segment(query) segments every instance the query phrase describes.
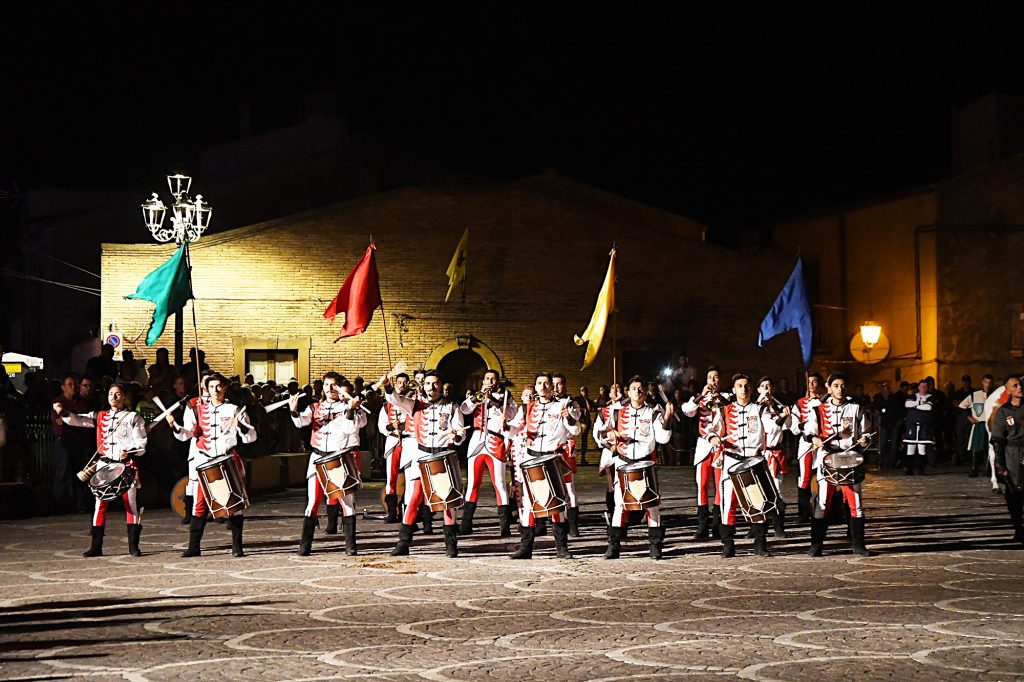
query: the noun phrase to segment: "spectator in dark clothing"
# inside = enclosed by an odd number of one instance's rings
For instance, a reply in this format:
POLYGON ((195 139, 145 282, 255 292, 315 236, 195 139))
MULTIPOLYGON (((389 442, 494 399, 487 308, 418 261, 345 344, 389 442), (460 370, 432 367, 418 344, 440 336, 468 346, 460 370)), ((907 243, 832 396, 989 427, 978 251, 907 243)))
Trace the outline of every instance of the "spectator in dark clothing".
POLYGON ((898 394, 892 393, 887 382, 882 382, 880 393, 874 397, 873 406, 880 416, 879 465, 881 469, 895 468, 900 445, 900 429, 905 416, 905 398, 898 394))
POLYGON ((86 375, 94 380, 98 380, 104 377, 108 377, 112 379, 118 375, 119 370, 114 359, 114 348, 108 344, 102 344, 100 355, 91 358, 87 363, 86 375))
MULTIPOLYGON (((95 439, 95 430, 90 428, 81 428, 67 425, 51 407, 50 414, 54 438, 52 453, 54 470, 53 493, 55 510, 63 511, 74 510, 82 512, 89 510, 87 491, 75 474, 85 466, 88 456, 86 450, 95 439)), ((73 374, 66 374, 61 383, 61 392, 51 402, 61 404, 63 411, 79 414, 87 412, 86 405, 78 394, 78 383, 77 376, 73 374)))

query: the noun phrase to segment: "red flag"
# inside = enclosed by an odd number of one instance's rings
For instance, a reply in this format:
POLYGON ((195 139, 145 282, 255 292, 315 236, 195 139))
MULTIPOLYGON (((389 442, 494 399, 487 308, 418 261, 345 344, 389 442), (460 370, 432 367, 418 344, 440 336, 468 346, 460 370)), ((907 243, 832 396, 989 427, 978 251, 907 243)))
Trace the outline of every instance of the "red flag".
POLYGON ((382 304, 379 282, 374 256, 375 244, 371 242, 363 256, 344 282, 338 294, 331 303, 323 315, 331 323, 339 312, 345 313, 345 324, 335 342, 343 338, 363 333, 371 321, 374 310, 382 304))

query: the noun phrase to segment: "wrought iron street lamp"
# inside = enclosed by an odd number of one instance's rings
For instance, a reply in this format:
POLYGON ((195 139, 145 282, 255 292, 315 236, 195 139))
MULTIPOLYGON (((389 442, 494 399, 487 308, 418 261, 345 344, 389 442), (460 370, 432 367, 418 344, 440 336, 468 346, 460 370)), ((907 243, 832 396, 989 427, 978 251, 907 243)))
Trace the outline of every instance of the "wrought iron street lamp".
MULTIPOLYGON (((174 242, 180 245, 184 243, 187 257, 188 245, 198 240, 209 226, 212 216, 212 207, 203 198, 201 194, 192 199, 189 194, 192 178, 180 173, 166 176, 170 192, 174 199, 171 205, 171 226, 165 227, 168 207, 155 192, 141 206, 144 222, 155 240, 162 243, 174 242)), ((175 314, 175 344, 174 361, 176 369, 180 372, 183 360, 183 311, 179 309, 175 314)))

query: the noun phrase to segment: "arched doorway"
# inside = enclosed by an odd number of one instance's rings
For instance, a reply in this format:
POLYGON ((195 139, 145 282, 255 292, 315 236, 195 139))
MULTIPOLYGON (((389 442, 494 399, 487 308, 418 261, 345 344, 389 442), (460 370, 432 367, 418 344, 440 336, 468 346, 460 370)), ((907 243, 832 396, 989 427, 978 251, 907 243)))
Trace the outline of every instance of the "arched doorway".
POLYGON ((452 384, 452 390, 451 399, 460 404, 465 398, 467 390, 478 391, 481 386, 484 373, 488 368, 487 364, 479 354, 469 349, 461 348, 449 352, 441 358, 437 366, 437 370, 440 374, 444 382, 452 384))

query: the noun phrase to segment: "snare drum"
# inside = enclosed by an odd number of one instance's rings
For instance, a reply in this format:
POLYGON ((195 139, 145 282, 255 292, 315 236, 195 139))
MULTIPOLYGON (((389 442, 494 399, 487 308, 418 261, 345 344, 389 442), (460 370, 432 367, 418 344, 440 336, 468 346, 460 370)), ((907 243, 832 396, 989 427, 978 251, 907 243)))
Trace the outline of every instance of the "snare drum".
POLYGON ((779 492, 774 479, 769 470, 766 460, 762 457, 751 457, 728 468, 728 474, 735 490, 742 513, 752 523, 762 523, 777 513, 780 499, 779 492))
POLYGON ((93 473, 88 481, 89 489, 95 497, 102 501, 109 501, 119 498, 134 486, 136 481, 136 469, 122 462, 108 462, 93 473))
POLYGON ((520 465, 532 508, 533 516, 543 518, 562 511, 567 507, 568 497, 566 491, 564 479, 564 464, 560 454, 550 454, 525 462, 520 465))
POLYGON ((660 505, 660 496, 655 463, 651 461, 638 461, 626 465, 615 470, 622 496, 624 509, 628 511, 639 511, 660 505))
POLYGON ((317 479, 328 500, 332 501, 339 500, 348 494, 356 492, 361 485, 361 478, 355 460, 355 450, 340 453, 324 455, 314 460, 314 466, 317 479))
POLYGON ((461 473, 454 450, 433 455, 418 461, 420 470, 425 504, 429 506, 431 511, 442 511, 461 507, 464 502, 461 473))
POLYGON ((843 451, 824 455, 822 460, 821 469, 823 479, 834 486, 849 486, 859 483, 865 479, 863 454, 851 451, 843 451))
POLYGON ((240 465, 233 455, 225 455, 196 467, 199 481, 210 512, 214 518, 229 517, 241 512, 250 505, 240 465))

